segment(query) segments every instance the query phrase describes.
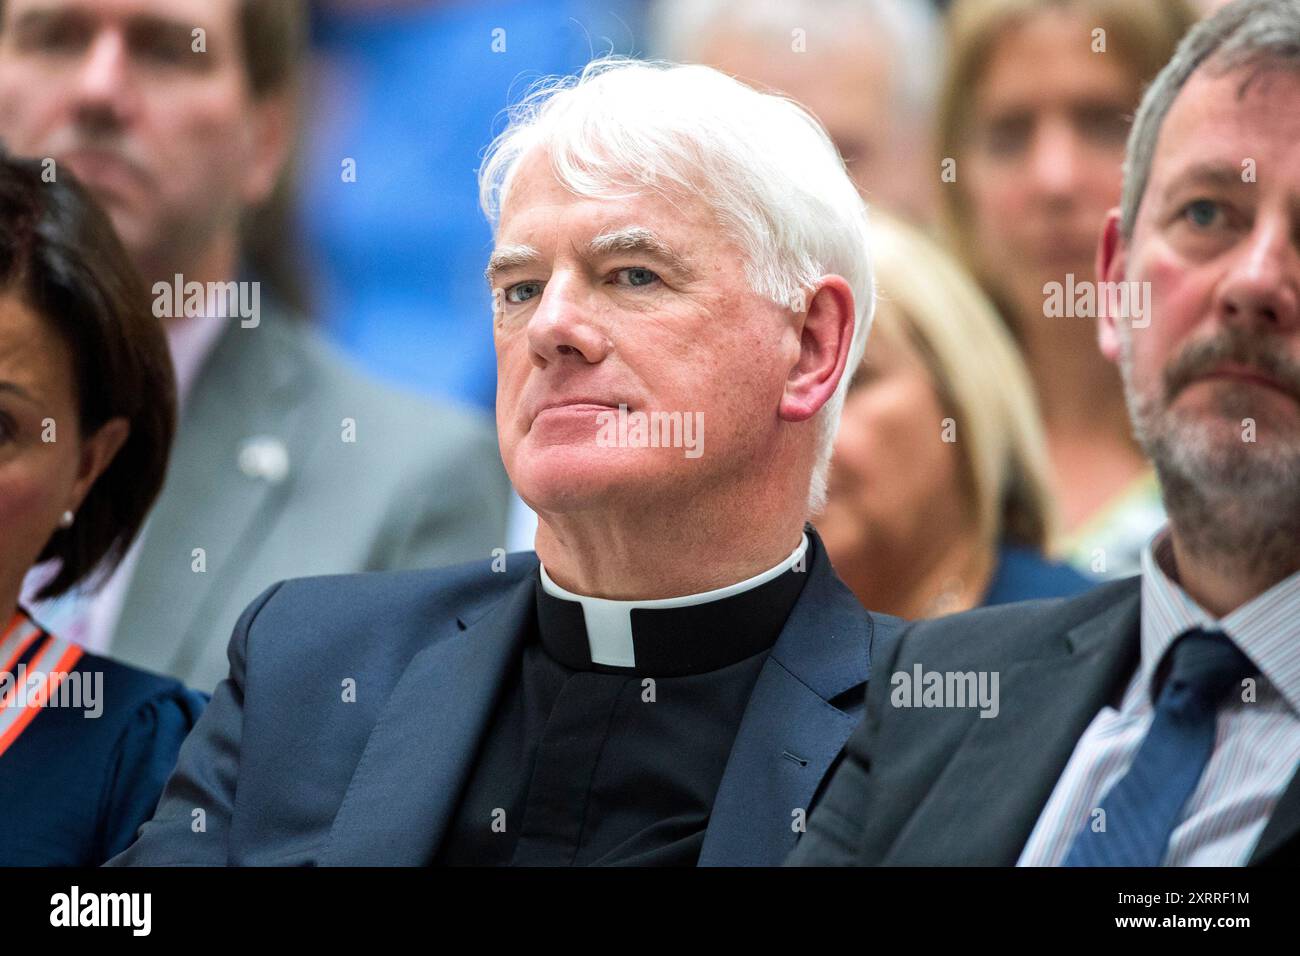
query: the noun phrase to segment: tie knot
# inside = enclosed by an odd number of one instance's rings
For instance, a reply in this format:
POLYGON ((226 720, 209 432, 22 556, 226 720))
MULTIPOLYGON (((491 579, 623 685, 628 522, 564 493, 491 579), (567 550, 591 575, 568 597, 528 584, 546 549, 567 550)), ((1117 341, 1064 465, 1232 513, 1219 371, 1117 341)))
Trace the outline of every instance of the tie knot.
POLYGON ((1189 697, 1210 708, 1215 708, 1234 685, 1256 672, 1256 667, 1244 653, 1223 633, 1195 628, 1178 637, 1167 652, 1168 672, 1160 696, 1189 697))

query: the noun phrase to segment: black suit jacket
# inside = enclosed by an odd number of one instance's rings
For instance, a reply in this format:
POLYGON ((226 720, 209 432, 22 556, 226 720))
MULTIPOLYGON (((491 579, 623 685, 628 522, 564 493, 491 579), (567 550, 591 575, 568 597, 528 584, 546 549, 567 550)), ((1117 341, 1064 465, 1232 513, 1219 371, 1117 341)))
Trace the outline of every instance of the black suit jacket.
MULTIPOLYGON (((518 660, 535 603, 536 554, 510 554, 503 570, 488 560, 441 570, 376 573, 291 580, 269 588, 243 614, 229 645, 230 673, 183 747, 154 816, 130 848, 110 862, 121 865, 422 865, 436 858, 511 665, 518 660)), ((872 653, 883 653, 899 631, 897 619, 867 613, 834 574, 819 538, 811 531, 807 581, 753 687, 717 793, 699 860, 700 865, 780 865, 796 843, 804 816, 860 717, 872 653)))
MULTIPOLYGON (((810 816, 809 831, 787 861, 793 865, 1014 865, 1082 734, 1103 705, 1117 704, 1139 660, 1140 578, 1111 583, 1074 599, 1029 602, 984 609, 911 626, 873 662, 864 720, 847 745, 845 759, 810 816), (902 708, 891 705, 892 674, 913 672, 918 663, 926 671, 986 671, 999 673, 999 712, 996 718, 981 718, 977 707, 902 708)), ((1300 856, 1300 784, 1294 776, 1253 852, 1250 864, 1295 864, 1300 856)))

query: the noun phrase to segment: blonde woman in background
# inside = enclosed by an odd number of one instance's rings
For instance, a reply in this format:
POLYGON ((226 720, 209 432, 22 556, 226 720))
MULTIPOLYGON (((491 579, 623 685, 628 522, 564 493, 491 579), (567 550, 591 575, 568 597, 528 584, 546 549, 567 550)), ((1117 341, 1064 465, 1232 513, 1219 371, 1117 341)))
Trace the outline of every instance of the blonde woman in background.
POLYGON ((1109 576, 1135 571, 1139 549, 1164 520, 1154 474, 1132 437, 1118 371, 1099 354, 1093 318, 1049 316, 1045 307, 1049 282, 1062 291, 1095 280, 1095 251, 1106 211, 1119 203, 1122 165, 1130 118, 1145 85, 1165 63, 1196 16, 1183 0, 957 0, 950 12, 946 71, 939 98, 939 157, 954 162, 940 192, 941 215, 959 253, 1006 319, 1025 357, 1045 424, 1050 478, 1066 534, 1060 548, 1077 566, 1109 576))
POLYGON ((1031 381, 1012 339, 990 303, 961 267, 929 239, 909 227, 875 213, 873 252, 880 296, 865 359, 852 379, 836 440, 826 508, 816 523, 836 571, 866 607, 909 618, 933 617, 983 605, 1080 593, 1094 583, 1070 567, 1044 559, 1054 525, 1046 452, 1031 381))

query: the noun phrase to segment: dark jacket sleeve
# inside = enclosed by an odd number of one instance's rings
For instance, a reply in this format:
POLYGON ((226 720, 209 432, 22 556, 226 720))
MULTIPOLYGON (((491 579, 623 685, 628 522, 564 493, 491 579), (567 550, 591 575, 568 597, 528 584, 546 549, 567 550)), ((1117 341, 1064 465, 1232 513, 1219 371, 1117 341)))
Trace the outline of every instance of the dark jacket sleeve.
POLYGON ((107 866, 226 865, 228 861, 228 833, 233 810, 240 759, 248 631, 260 611, 280 587, 279 583, 267 589, 244 611, 236 625, 228 648, 229 674, 217 687, 210 703, 180 749, 175 770, 167 781, 154 816, 140 830, 138 838, 123 852, 109 860, 107 866))
MULTIPOLYGON (((844 755, 825 790, 812 807, 805 832, 783 865, 821 867, 863 865, 862 850, 865 817, 864 796, 868 790, 872 745, 877 723, 868 707, 865 716, 846 743, 844 755)), ((888 687, 904 640, 915 625, 906 625, 889 630, 887 641, 873 642, 868 695, 872 685, 888 687)))
POLYGON ((113 756, 100 825, 101 840, 96 859, 103 861, 125 850, 134 839, 140 827, 154 812, 166 781, 174 768, 181 745, 200 717, 208 699, 206 695, 176 685, 159 693, 139 706, 121 733, 113 756))

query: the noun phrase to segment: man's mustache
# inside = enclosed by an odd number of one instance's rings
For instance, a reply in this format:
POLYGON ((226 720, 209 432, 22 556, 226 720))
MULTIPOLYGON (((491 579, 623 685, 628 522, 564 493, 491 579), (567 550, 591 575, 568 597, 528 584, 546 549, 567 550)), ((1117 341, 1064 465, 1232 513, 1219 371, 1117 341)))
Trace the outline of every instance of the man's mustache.
POLYGON ((44 151, 48 156, 63 157, 82 151, 92 151, 109 155, 142 178, 148 178, 148 165, 132 143, 117 132, 100 132, 77 128, 72 128, 54 133, 46 143, 44 151))
POLYGON ((1166 369, 1163 376, 1166 403, 1171 402, 1184 388, 1226 364, 1244 367, 1271 379, 1300 402, 1300 365, 1286 354, 1282 337, 1263 336, 1234 329, 1192 344, 1185 348, 1166 369))

